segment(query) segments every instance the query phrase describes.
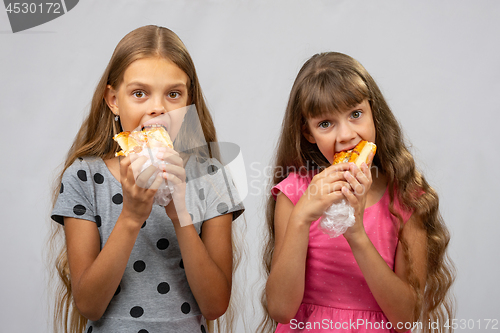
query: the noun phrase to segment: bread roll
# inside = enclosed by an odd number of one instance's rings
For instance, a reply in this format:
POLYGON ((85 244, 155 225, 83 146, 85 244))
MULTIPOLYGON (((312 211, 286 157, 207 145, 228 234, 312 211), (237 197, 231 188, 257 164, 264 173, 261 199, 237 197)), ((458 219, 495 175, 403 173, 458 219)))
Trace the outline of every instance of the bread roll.
POLYGON ((164 127, 160 125, 150 125, 139 131, 128 131, 122 132, 114 136, 113 138, 119 145, 122 150, 116 153, 115 156, 128 156, 132 152, 140 152, 144 147, 165 146, 173 148, 173 144, 168 133, 164 127))

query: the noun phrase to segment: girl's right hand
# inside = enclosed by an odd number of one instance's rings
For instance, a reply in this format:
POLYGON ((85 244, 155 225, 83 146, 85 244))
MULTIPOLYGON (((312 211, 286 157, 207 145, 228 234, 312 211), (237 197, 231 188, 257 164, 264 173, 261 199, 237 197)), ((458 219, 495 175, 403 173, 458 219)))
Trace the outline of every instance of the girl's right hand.
POLYGON ((313 177, 312 180, 307 189, 295 206, 292 213, 294 215, 302 220, 310 223, 319 219, 328 208, 333 204, 341 201, 344 197, 341 190, 343 186, 350 188, 350 184, 346 180, 344 175, 345 171, 349 170, 349 163, 342 163, 340 164, 332 165, 313 177))
POLYGON ((120 181, 122 185, 123 197, 123 203, 122 214, 135 221, 140 227, 149 216, 151 212, 155 194, 162 181, 161 173, 157 173, 155 179, 149 188, 145 188, 145 184, 157 171, 157 167, 151 166, 142 172, 140 172, 143 165, 148 159, 146 156, 139 156, 131 154, 120 161, 120 181))

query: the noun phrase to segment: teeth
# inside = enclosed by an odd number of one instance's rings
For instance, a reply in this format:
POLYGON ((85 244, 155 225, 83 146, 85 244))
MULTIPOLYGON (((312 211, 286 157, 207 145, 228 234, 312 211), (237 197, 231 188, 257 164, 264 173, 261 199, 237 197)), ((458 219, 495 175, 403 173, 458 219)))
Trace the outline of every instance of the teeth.
POLYGON ((161 128, 161 127, 165 128, 166 131, 166 129, 165 126, 164 126, 160 124, 150 124, 152 125, 147 125, 142 128, 142 130, 146 129, 157 128, 161 128))

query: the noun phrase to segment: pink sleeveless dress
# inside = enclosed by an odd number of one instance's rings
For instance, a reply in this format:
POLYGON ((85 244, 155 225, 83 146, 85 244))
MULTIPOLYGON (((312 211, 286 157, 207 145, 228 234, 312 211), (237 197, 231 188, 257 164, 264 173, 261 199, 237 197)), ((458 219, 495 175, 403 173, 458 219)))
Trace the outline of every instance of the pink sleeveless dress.
MULTIPOLYGON (((288 324, 278 324, 276 332, 357 332, 361 333, 370 332, 382 333, 395 331, 391 326, 372 294, 346 240, 343 236, 331 238, 318 229, 319 219, 311 224, 306 264, 305 285, 304 297, 296 315, 288 324)), ((375 204, 365 209, 364 216, 364 227, 373 244, 390 268, 394 270, 395 255, 398 242, 398 231, 399 221, 389 213, 389 196, 387 188, 382 198, 375 204)), ((272 193, 275 198, 280 191, 288 197, 295 205, 307 188, 311 180, 311 176, 303 177, 292 172, 288 177, 273 188, 272 193)), ((410 217, 412 212, 399 210, 405 223, 410 217)), ((394 207, 399 207, 397 200, 394 207)))

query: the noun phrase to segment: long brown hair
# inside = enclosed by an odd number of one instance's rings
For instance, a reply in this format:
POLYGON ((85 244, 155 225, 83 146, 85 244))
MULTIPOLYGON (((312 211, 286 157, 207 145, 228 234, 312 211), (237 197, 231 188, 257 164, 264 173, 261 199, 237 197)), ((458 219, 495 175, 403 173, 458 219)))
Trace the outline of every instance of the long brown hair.
MULTIPOLYGON (((63 173, 77 158, 85 156, 94 156, 106 159, 112 158, 119 147, 117 143, 112 139, 113 135, 121 131, 121 127, 114 119, 114 115, 109 108, 104 99, 107 84, 117 89, 122 82, 124 73, 130 64, 136 60, 148 57, 160 57, 171 61, 187 74, 188 78, 189 103, 195 105, 201 125, 209 153, 211 157, 220 158, 217 144, 216 131, 210 114, 204 99, 193 62, 185 46, 177 35, 167 28, 149 25, 139 28, 126 35, 118 44, 97 86, 92 100, 89 114, 83 123, 67 155, 63 168, 54 184, 53 191, 53 205, 57 198, 63 173)), ((49 252, 59 254, 49 258, 51 267, 55 266, 56 270, 51 272, 53 278, 56 274, 60 283, 52 287, 56 297, 54 309, 54 332, 79 333, 84 331, 87 321, 78 311, 74 303, 71 288, 71 278, 69 270, 66 247, 63 235, 63 226, 52 222, 52 230, 49 241, 49 252)), ((224 325, 228 329, 233 323, 234 293, 232 293, 230 305, 221 321, 217 320, 216 326, 220 331, 224 325)), ((233 274, 238 266, 241 255, 237 242, 233 239, 233 274)))
MULTIPOLYGON (((414 312, 414 321, 422 320, 425 333, 430 329, 426 325, 429 320, 443 322, 454 315, 454 303, 448 292, 454 280, 454 267, 446 251, 450 238, 449 233, 439 212, 439 202, 438 195, 416 168, 414 159, 405 144, 401 128, 372 77, 360 63, 345 54, 331 52, 314 55, 303 65, 293 85, 286 110, 273 166, 274 173, 270 184, 271 188, 287 177, 288 173, 283 170, 305 170, 320 169, 330 165, 315 144, 309 143, 302 134, 301 129, 306 122, 306 117, 314 117, 331 112, 337 112, 356 105, 367 99, 371 106, 376 133, 377 152, 372 165, 387 176, 390 199, 389 211, 399 220, 399 237, 407 266, 406 275, 411 286, 419 297, 414 312), (412 259, 409 254, 407 241, 401 236, 404 225, 402 217, 394 207, 395 195, 403 208, 413 212, 421 218, 423 228, 427 234, 427 273, 425 286, 420 286, 412 267, 412 259)), ((270 193, 267 198, 266 215, 266 245, 263 252, 263 264, 266 277, 269 276, 275 241, 274 216, 276 203, 270 193)), ((265 311, 265 316, 259 327, 260 332, 273 331, 277 324, 268 316, 265 290, 260 298, 265 311)), ((445 331, 442 326, 439 331, 445 331)))

